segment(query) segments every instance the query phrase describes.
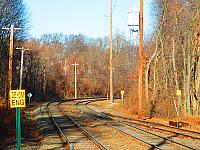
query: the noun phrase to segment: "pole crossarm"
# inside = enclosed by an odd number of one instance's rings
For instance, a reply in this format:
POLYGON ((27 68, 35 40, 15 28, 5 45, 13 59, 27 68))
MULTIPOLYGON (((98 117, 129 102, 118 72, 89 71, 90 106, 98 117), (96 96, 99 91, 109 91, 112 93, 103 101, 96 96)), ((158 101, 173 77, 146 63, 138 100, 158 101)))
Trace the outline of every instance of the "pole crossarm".
MULTIPOLYGON (((13 27, 9 28, 3 27, 2 29, 5 30, 9 30, 13 27)), ((14 28, 13 26, 14 30, 21 30, 23 28, 14 28)))
POLYGON ((18 46, 16 49, 25 51, 29 51, 31 49, 26 49, 23 47, 19 48, 18 46))
POLYGON ((76 67, 76 66, 80 65, 75 62, 74 64, 71 64, 76 67))

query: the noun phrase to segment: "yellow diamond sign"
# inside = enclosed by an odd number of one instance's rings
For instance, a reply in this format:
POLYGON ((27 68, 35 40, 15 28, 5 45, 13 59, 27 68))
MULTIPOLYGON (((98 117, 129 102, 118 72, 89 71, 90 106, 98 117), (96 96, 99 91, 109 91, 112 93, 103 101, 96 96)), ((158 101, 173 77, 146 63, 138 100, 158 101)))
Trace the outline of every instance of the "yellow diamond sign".
POLYGON ((13 108, 21 107, 25 107, 26 103, 25 98, 25 90, 11 90, 10 93, 10 107, 13 108))

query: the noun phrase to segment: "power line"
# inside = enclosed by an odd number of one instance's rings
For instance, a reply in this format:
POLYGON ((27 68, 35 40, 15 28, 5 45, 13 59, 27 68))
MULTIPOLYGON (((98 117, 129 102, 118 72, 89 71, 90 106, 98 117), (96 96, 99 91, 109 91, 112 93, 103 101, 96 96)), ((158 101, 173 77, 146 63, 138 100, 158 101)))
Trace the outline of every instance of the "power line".
POLYGON ((114 13, 114 11, 116 6, 117 0, 115 0, 112 11, 113 15, 114 13))

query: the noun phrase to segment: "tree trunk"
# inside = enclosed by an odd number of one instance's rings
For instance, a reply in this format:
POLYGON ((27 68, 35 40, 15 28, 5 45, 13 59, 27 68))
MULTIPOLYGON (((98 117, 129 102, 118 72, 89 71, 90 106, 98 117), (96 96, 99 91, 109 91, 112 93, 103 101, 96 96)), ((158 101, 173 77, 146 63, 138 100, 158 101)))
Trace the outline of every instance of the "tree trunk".
POLYGON ((187 92, 186 86, 187 88, 186 75, 186 68, 187 70, 186 65, 186 60, 187 62, 186 57, 186 47, 185 49, 184 45, 182 45, 183 55, 183 64, 184 62, 183 66, 184 64, 183 73, 183 87, 184 101, 184 105, 183 103, 184 109, 184 113, 186 116, 187 112, 187 97, 186 90, 187 92))
POLYGON ((197 39, 198 38, 197 46, 198 58, 197 68, 196 75, 196 85, 195 83, 196 87, 197 101, 197 116, 199 116, 200 114, 200 109, 199 111, 200 103, 200 53, 199 55, 200 51, 200 33, 196 34, 198 35, 197 39))
POLYGON ((148 93, 149 85, 150 71, 150 67, 152 62, 156 55, 158 48, 158 36, 157 34, 156 42, 156 46, 155 51, 149 60, 149 61, 146 68, 145 75, 145 82, 146 96, 146 102, 149 102, 149 97, 148 93))
MULTIPOLYGON (((172 57, 173 67, 175 82, 176 86, 176 90, 180 90, 179 87, 177 73, 176 63, 175 56, 175 44, 174 37, 172 37, 172 49, 173 47, 172 52, 172 57)), ((182 105, 181 107, 181 98, 179 98, 178 101, 178 110, 179 114, 181 110, 182 105)), ((175 90, 174 92, 176 92, 175 90)))
POLYGON ((168 81, 166 67, 166 62, 164 56, 164 48, 163 41, 160 35, 161 50, 162 54, 162 62, 164 75, 163 76, 163 82, 165 86, 165 89, 167 92, 168 88, 168 81))
POLYGON ((194 65, 194 85, 193 90, 194 90, 193 95, 194 99, 193 97, 193 114, 197 116, 198 116, 199 110, 199 106, 200 98, 199 100, 200 94, 200 53, 199 55, 200 51, 200 36, 198 32, 197 37, 196 41, 195 39, 194 51, 193 49, 194 57, 194 63, 193 61, 194 65))
POLYGON ((191 45, 191 40, 189 35, 188 41, 189 40, 188 42, 189 46, 188 44, 189 50, 188 48, 188 53, 187 58, 188 56, 187 61, 187 70, 186 85, 186 90, 187 104, 187 111, 189 116, 192 116, 191 108, 190 93, 190 85, 191 71, 191 63, 190 65, 191 61, 191 51, 190 53, 191 45))
POLYGON ((154 65, 154 69, 153 80, 154 80, 153 87, 153 95, 151 101, 150 116, 150 118, 153 117, 153 116, 155 112, 155 109, 156 105, 155 107, 156 103, 155 102, 157 91, 156 92, 157 88, 156 90, 157 82, 157 76, 156 78, 157 74, 157 64, 158 58, 158 54, 157 52, 155 59, 154 65))

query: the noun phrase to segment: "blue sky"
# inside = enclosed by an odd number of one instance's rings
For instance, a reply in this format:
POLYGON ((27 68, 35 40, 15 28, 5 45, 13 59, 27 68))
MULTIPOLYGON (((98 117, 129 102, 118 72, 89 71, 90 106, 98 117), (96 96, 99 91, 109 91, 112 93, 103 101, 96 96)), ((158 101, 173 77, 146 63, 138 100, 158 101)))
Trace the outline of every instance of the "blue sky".
MULTIPOLYGON (((31 33, 32 37, 39 37, 43 34, 50 33, 61 32, 65 34, 77 34, 81 33, 89 37, 103 37, 109 35, 109 16, 110 0, 25 0, 27 8, 31 15, 31 33)), ((131 6, 139 9, 139 0, 113 0, 113 32, 119 31, 120 32, 124 32, 128 34, 128 11, 130 11, 131 6)), ((152 21, 150 7, 151 0, 144 0, 144 24, 145 33, 149 33, 151 29, 152 24, 151 19, 152 21)))

